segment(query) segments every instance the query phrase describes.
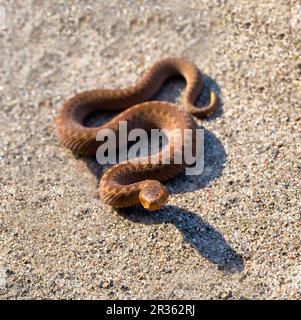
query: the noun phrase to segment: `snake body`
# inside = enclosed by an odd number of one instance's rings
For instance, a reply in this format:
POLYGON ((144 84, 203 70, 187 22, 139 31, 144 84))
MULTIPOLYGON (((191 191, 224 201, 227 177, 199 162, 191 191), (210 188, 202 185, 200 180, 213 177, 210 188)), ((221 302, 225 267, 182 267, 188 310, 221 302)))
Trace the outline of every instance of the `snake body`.
MULTIPOLYGON (((103 143, 95 139, 100 129, 112 129, 118 138, 120 121, 127 121, 127 131, 137 128, 148 130, 153 129, 167 129, 169 133, 174 129, 179 129, 183 133, 185 129, 196 130, 196 124, 192 116, 203 117, 214 111, 216 103, 216 97, 214 93, 210 92, 210 102, 207 106, 199 108, 193 105, 203 86, 203 76, 194 64, 182 58, 166 58, 158 61, 148 70, 137 84, 126 89, 98 89, 79 93, 65 102, 56 119, 57 136, 61 144, 76 153, 88 156, 95 156, 97 149, 103 143), (186 81, 186 86, 182 96, 182 104, 181 108, 173 104, 159 101, 148 101, 160 88, 165 81, 175 75, 182 75, 186 81), (105 111, 123 111, 110 121, 98 127, 90 128, 82 125, 89 114, 100 110, 105 111)), ((99 190, 102 201, 107 204, 117 208, 128 207, 141 204, 148 210, 156 210, 160 208, 166 203, 168 196, 167 190, 161 182, 167 181, 180 173, 187 165, 184 158, 181 164, 177 164, 172 161, 167 165, 161 161, 165 151, 170 150, 172 160, 176 150, 171 146, 178 145, 180 150, 185 145, 184 135, 178 136, 171 134, 168 138, 168 145, 156 155, 150 155, 146 157, 124 162, 114 165, 107 170, 101 178, 99 190), (155 156, 160 160, 155 163, 150 159, 155 156)), ((195 148, 195 142, 192 138, 192 147, 195 148)))

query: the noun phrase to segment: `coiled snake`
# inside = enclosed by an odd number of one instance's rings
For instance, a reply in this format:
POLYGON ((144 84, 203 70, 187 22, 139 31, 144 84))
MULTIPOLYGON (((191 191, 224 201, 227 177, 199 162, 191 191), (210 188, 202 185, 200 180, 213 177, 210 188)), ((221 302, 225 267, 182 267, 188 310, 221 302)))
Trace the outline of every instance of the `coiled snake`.
MULTIPOLYGON (((56 119, 57 136, 61 144, 76 153, 88 156, 94 156, 101 142, 96 140, 96 136, 100 129, 112 129, 118 138, 119 121, 127 121, 127 130, 138 128, 144 129, 148 131, 153 128, 171 130, 177 128, 182 132, 186 129, 196 130, 196 124, 192 116, 203 117, 214 111, 216 103, 216 97, 213 91, 210 92, 210 103, 205 107, 195 107, 193 104, 203 88, 203 76, 194 64, 182 58, 166 58, 158 61, 148 70, 137 84, 126 89, 98 89, 77 94, 65 102, 56 119), (174 104, 158 101, 147 101, 156 93, 167 79, 175 75, 182 75, 186 81, 186 86, 182 96, 182 104, 181 109, 174 104), (110 121, 98 127, 90 128, 83 125, 88 115, 98 110, 125 110, 110 121)), ((149 155, 143 159, 138 158, 132 161, 124 161, 109 168, 102 176, 99 188, 101 198, 103 202, 117 208, 128 207, 141 204, 148 210, 156 210, 160 208, 166 203, 168 196, 168 191, 161 183, 178 175, 187 165, 183 159, 182 164, 173 163, 165 164, 161 161, 154 163, 150 159, 155 155, 149 155)), ((168 139, 168 144, 164 149, 170 148, 172 161, 175 150, 171 146, 172 141, 181 146, 185 143, 184 138, 170 135, 168 139)), ((162 160, 163 149, 156 155, 162 160)), ((193 138, 193 149, 195 143, 193 138)))

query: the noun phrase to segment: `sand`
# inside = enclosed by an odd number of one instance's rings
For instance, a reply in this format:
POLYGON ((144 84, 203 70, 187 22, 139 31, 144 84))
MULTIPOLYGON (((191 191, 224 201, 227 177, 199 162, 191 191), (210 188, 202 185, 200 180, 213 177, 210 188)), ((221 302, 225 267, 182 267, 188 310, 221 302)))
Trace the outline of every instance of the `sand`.
MULTIPOLYGON (((0 299, 301 299, 300 227, 301 125, 300 115, 301 87, 301 7, 299 1, 273 0, 266 2, 257 0, 217 1, 54 1, 0 1, 6 12, 6 30, 0 30, 0 149, 1 177, 0 248, 0 299), (168 205, 157 213, 147 213, 140 208, 120 212, 103 205, 98 196, 98 178, 103 169, 91 160, 77 158, 67 150, 59 147, 55 135, 54 119, 63 102, 77 92, 88 89, 125 87, 135 82, 154 61, 168 55, 185 56, 194 62, 206 75, 206 90, 198 101, 199 105, 208 100, 208 87, 219 95, 218 110, 207 119, 198 121, 205 129, 205 169, 202 175, 189 177, 181 175, 167 184, 171 194, 168 205)), ((176 102, 185 82, 177 79, 163 87, 157 98, 176 102)))

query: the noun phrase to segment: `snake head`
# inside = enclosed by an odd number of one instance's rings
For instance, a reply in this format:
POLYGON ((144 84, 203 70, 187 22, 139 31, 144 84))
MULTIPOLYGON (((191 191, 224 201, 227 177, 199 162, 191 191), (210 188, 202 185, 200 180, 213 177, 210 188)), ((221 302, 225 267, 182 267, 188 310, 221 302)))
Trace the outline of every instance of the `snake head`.
POLYGON ((159 181, 153 180, 147 180, 139 194, 139 199, 144 208, 150 211, 153 211, 161 209, 165 204, 167 202, 168 196, 168 192, 166 188, 159 181))

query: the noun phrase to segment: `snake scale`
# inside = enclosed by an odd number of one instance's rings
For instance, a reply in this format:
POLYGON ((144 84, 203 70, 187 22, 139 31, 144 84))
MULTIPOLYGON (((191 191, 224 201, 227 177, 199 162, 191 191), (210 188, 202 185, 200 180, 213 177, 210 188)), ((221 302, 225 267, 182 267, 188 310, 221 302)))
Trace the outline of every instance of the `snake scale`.
MULTIPOLYGON (((197 107, 193 105, 203 86, 203 75, 194 64, 183 58, 176 58, 172 57, 159 60, 150 67, 136 84, 125 89, 98 89, 79 93, 65 102, 56 119, 56 126, 57 134, 60 144, 78 154, 94 157, 101 142, 96 140, 97 132, 101 129, 112 129, 118 138, 119 121, 127 121, 128 132, 135 128, 140 128, 148 131, 153 128, 170 130, 177 128, 182 132, 186 129, 196 130, 196 123, 192 116, 203 117, 209 114, 214 110, 216 103, 216 97, 213 91, 210 92, 210 101, 208 105, 203 107, 197 107), (180 108, 175 104, 159 101, 148 101, 160 88, 167 79, 176 75, 182 75, 186 81, 186 86, 182 96, 182 103, 180 108), (83 124, 89 115, 97 111, 118 111, 122 111, 114 118, 101 126, 90 128, 83 124)), ((184 170, 187 165, 183 159, 182 164, 176 164, 172 162, 170 164, 152 163, 151 158, 155 155, 147 155, 147 161, 143 161, 139 158, 121 162, 110 167, 102 176, 99 187, 100 197, 104 203, 117 208, 134 206, 140 204, 150 211, 160 209, 166 202, 168 198, 168 191, 162 183, 174 177, 184 170)), ((171 146, 172 141, 181 146, 185 143, 184 138, 170 135, 168 139, 168 145, 156 155, 161 159, 165 149, 170 147, 171 157, 175 151, 171 146)), ((193 149, 195 143, 193 138, 193 149)))

